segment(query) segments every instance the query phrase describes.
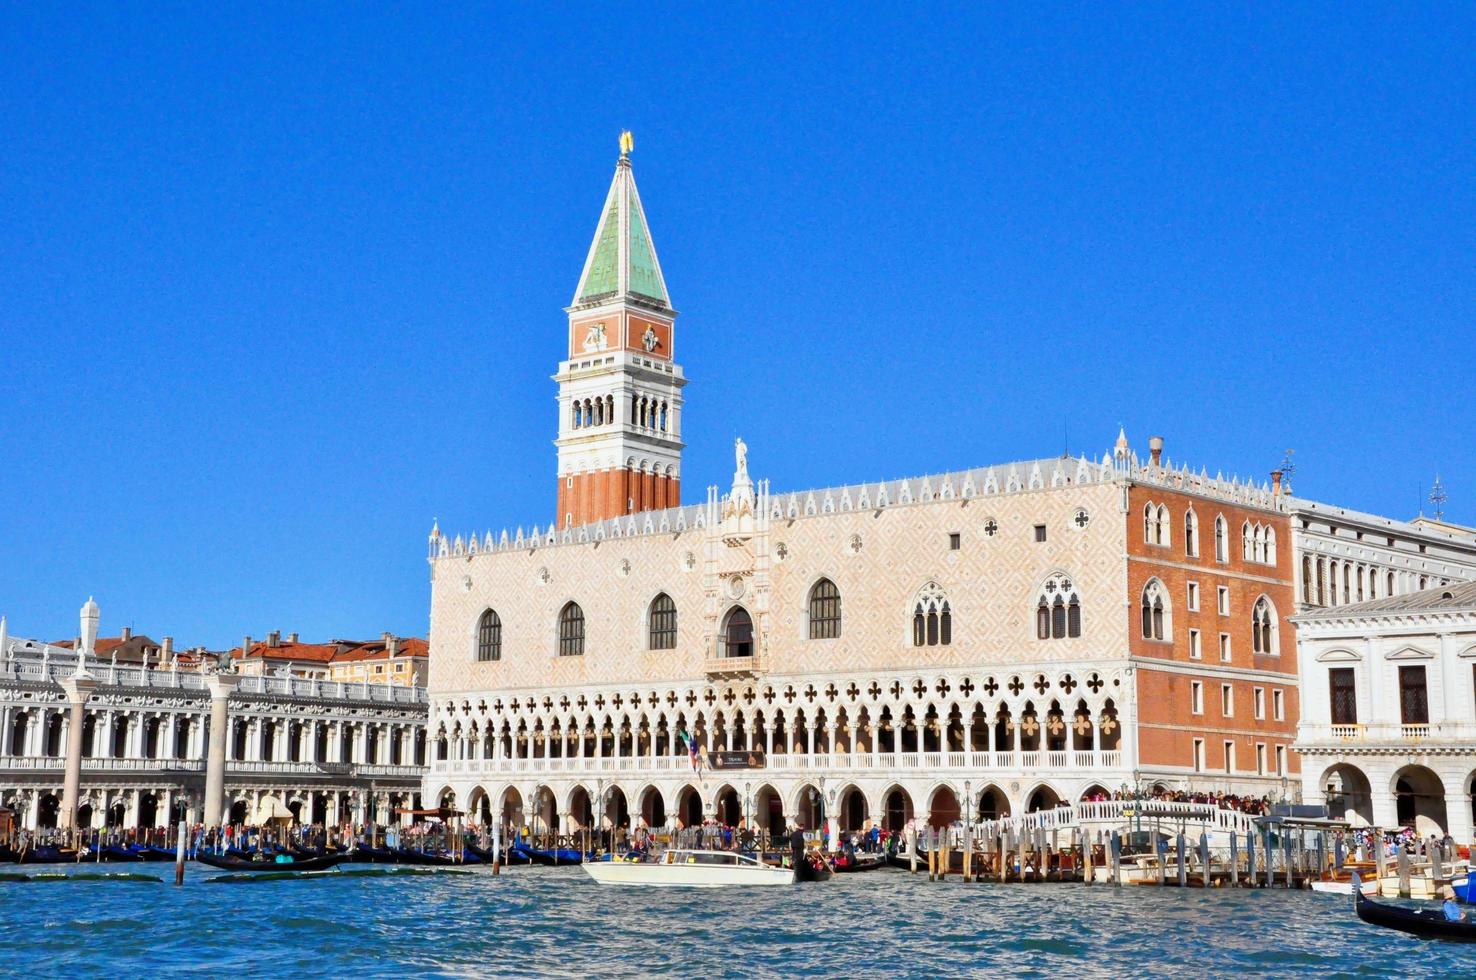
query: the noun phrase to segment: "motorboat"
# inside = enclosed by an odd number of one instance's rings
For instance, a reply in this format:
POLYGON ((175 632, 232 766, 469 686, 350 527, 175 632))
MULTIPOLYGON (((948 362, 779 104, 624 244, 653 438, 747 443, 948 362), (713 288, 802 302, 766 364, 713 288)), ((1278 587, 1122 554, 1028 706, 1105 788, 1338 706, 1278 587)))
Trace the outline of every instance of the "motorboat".
POLYGON ((1476 942, 1476 920, 1449 921, 1441 910, 1419 909, 1387 904, 1370 899, 1363 894, 1358 875, 1353 876, 1353 889, 1355 910, 1359 919, 1368 923, 1424 937, 1459 942, 1476 942))
MULTIPOLYGON (((1309 883, 1311 890, 1321 893, 1343 895, 1351 895, 1353 888, 1351 880, 1315 880, 1309 883)), ((1377 880, 1360 880, 1360 886, 1364 895, 1369 896, 1376 896, 1379 888, 1377 880)))
POLYGON ((694 850, 667 850, 652 860, 636 861, 621 859, 606 861, 588 862, 581 865, 588 875, 600 884, 658 887, 683 887, 706 888, 742 886, 789 885, 796 880, 795 869, 768 866, 754 856, 737 852, 694 850))

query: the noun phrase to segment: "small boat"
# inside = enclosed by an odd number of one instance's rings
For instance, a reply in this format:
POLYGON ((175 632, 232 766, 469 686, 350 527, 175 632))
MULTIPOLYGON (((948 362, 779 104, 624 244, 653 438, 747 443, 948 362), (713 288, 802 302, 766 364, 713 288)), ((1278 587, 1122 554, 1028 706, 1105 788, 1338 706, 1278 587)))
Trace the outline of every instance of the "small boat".
POLYGON ((827 862, 823 858, 808 856, 794 862, 794 881, 799 882, 820 882, 830 880, 833 876, 833 871, 827 862))
POLYGON ((460 856, 443 851, 425 852, 401 847, 397 852, 398 864, 428 866, 455 866, 481 863, 479 856, 469 850, 460 856))
POLYGON ((558 848, 542 849, 529 847, 521 844, 515 844, 511 850, 526 857, 529 863, 548 866, 557 865, 572 865, 582 863, 586 857, 580 850, 572 848, 558 848))
POLYGON ((1363 895, 1360 879, 1355 873, 1352 881, 1356 915, 1364 922, 1428 938, 1462 942, 1476 942, 1476 921, 1449 921, 1440 910, 1406 908, 1375 901, 1363 895))
MULTIPOLYGON (((1352 895, 1352 882, 1335 880, 1317 880, 1310 882, 1310 887, 1313 891, 1327 894, 1352 895)), ((1374 880, 1361 881, 1362 893, 1368 896, 1376 896, 1378 891, 1378 882, 1374 880)))
POLYGON ((135 853, 139 854, 142 860, 146 862, 172 862, 176 860, 176 853, 175 848, 150 845, 132 847, 135 853))
POLYGON ((879 852, 842 852, 836 854, 831 864, 837 873, 856 873, 875 870, 888 866, 888 861, 886 855, 879 852))
POLYGON ((132 849, 127 847, 115 844, 105 844, 100 847, 102 861, 112 862, 142 862, 144 857, 132 849))
POLYGON ((650 861, 617 860, 590 862, 581 865, 589 876, 601 884, 659 887, 683 887, 706 888, 738 886, 768 886, 792 884, 797 878, 794 869, 770 867, 753 856, 734 852, 694 850, 669 850, 650 861))
POLYGON ((343 860, 339 855, 333 855, 310 859, 279 862, 272 860, 264 860, 254 861, 199 852, 196 856, 197 861, 218 869, 230 871, 265 872, 301 872, 326 870, 334 867, 343 860))
POLYGON ((1453 880, 1451 885, 1459 900, 1468 904, 1476 904, 1476 887, 1473 886, 1470 876, 1453 880))
POLYGON ((69 848, 63 848, 49 845, 40 845, 18 852, 15 861, 21 864, 71 863, 76 861, 78 856, 76 850, 69 848))

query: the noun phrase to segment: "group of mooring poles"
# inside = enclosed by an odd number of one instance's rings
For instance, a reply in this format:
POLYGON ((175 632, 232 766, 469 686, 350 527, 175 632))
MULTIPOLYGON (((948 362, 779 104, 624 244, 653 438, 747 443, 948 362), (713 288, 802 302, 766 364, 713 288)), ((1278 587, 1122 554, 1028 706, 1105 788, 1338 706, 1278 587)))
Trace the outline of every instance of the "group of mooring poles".
MULTIPOLYGON (((1228 834, 1228 855, 1217 858, 1212 852, 1207 831, 1191 837, 1183 828, 1171 837, 1155 831, 1152 838, 1155 861, 1145 864, 1146 876, 1139 875, 1133 883, 1206 887, 1297 887, 1317 878, 1330 866, 1340 869, 1344 864, 1343 841, 1338 840, 1330 863, 1325 834, 1317 833, 1310 845, 1304 833, 1298 841, 1285 829, 1278 837, 1269 824, 1252 831, 1228 834)), ((963 881, 1095 883, 1098 863, 1105 863, 1108 884, 1123 885, 1124 841, 1121 831, 1094 832, 1077 827, 1068 829, 1008 830, 974 840, 965 835, 960 866, 963 881)), ((919 829, 910 862, 912 873, 918 873, 924 852, 929 881, 944 881, 955 869, 953 847, 947 831, 930 827, 919 829)), ((1402 881, 1408 874, 1409 856, 1401 850, 1398 855, 1402 881)), ((1384 856, 1379 855, 1381 877, 1384 856)))

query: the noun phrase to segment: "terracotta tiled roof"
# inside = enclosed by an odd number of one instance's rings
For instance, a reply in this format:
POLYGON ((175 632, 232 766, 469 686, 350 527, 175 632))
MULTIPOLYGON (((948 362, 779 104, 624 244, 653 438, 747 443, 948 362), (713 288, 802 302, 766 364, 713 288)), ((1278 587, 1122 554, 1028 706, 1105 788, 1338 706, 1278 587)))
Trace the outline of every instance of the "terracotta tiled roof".
POLYGON ((1476 581, 1429 588, 1424 590, 1339 606, 1327 607, 1301 614, 1297 620, 1334 619, 1389 613, 1476 609, 1476 581))

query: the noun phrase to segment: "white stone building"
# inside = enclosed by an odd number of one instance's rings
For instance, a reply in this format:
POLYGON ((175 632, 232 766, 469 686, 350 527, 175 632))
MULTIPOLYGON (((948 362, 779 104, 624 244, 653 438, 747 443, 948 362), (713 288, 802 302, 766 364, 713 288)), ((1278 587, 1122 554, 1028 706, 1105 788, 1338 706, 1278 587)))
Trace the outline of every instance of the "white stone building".
POLYGON ((223 696, 216 716, 227 724, 220 778, 220 817, 245 821, 270 794, 307 822, 389 820, 393 806, 412 805, 419 791, 425 751, 425 689, 392 683, 345 683, 296 676, 216 674, 214 662, 178 658, 128 666, 96 655, 96 604, 89 602, 83 611, 83 637, 74 648, 9 636, 0 619, 0 802, 17 812, 21 826, 32 829, 66 825, 67 767, 75 723, 80 720, 74 787, 78 826, 157 828, 184 818, 196 823, 205 817, 213 692, 223 696))
POLYGON ((1412 824, 1423 834, 1449 832, 1460 844, 1473 842, 1473 782, 1476 778, 1476 583, 1462 583, 1305 612, 1296 617, 1303 711, 1296 746, 1303 757, 1303 793, 1309 800, 1323 801, 1355 823, 1389 828, 1412 824))

